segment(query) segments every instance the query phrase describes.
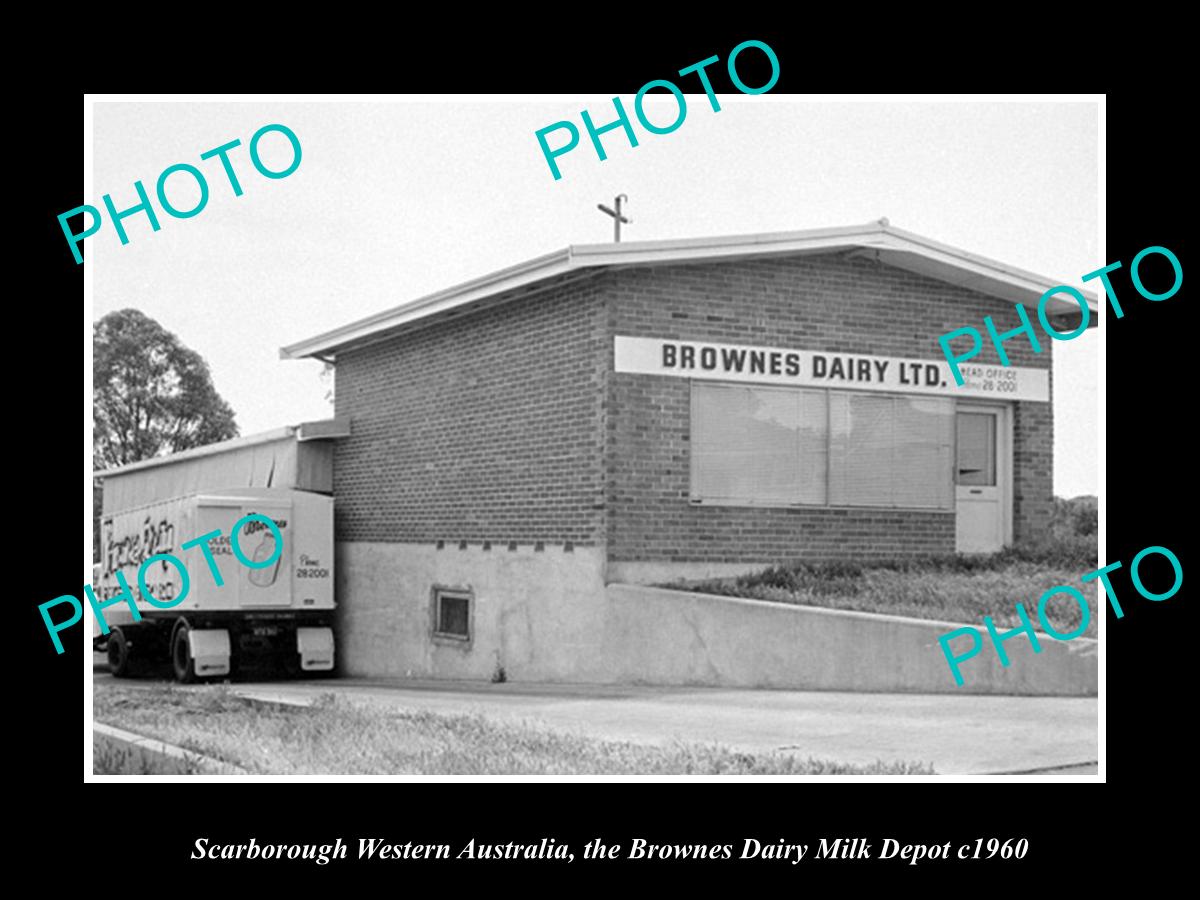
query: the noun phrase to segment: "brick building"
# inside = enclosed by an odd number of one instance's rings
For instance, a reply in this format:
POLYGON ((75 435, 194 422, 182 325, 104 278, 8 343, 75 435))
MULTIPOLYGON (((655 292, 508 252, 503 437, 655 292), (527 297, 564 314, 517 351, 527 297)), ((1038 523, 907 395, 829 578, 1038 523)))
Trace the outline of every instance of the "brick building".
MULTIPOLYGON (((597 681, 642 680, 629 655, 654 651, 654 623, 612 600, 613 583, 651 584, 744 571, 789 560, 857 559, 998 549, 1015 541, 1036 540, 1048 522, 1052 503, 1052 418, 1049 377, 1053 342, 1040 333, 1040 354, 1023 334, 1005 341, 1012 366, 1002 367, 986 338, 962 388, 955 386, 936 340, 941 334, 991 316, 1000 332, 1020 326, 1014 303, 1033 311, 1052 281, 879 223, 858 227, 740 237, 573 246, 283 348, 284 358, 314 357, 336 362, 336 416, 351 421, 351 435, 337 441, 334 460, 340 667, 350 674, 597 681)), ((1075 303, 1055 297, 1047 310, 1063 330, 1079 320, 1075 303)))

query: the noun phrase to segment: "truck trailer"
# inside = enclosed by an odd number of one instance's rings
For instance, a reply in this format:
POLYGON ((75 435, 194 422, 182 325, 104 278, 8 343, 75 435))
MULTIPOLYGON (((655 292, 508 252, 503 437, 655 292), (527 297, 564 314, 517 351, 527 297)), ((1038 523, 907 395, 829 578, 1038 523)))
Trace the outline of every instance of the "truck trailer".
POLYGON ((267 667, 290 674, 332 673, 334 669, 334 534, 330 439, 348 431, 334 420, 293 427, 98 473, 104 489, 94 593, 102 607, 105 628, 93 617, 93 647, 107 654, 111 674, 124 678, 141 663, 169 662, 176 681, 232 678, 245 669, 267 667), (137 616, 124 598, 120 575, 136 603, 137 616), (166 557, 151 559, 164 553, 182 562, 182 568, 166 557), (185 545, 208 534, 209 538, 184 549, 185 545))

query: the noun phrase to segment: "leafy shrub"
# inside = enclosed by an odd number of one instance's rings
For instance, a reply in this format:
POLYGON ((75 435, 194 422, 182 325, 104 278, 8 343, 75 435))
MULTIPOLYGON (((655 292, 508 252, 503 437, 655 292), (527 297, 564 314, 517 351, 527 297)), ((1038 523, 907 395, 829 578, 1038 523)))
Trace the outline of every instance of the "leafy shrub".
POLYGON ((1077 536, 1097 535, 1098 529, 1098 500, 1093 494, 1067 499, 1054 497, 1054 508, 1051 521, 1051 534, 1057 538, 1071 538, 1077 536))

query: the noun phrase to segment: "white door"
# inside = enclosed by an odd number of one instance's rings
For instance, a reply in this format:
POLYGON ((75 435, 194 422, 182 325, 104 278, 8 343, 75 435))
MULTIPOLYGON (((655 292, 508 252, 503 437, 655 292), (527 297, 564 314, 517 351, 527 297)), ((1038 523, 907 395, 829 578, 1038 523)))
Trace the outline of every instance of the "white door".
POLYGON ((956 414, 956 462, 955 467, 957 526, 956 550, 966 553, 989 553, 1001 550, 1005 544, 1007 535, 1008 471, 1006 428, 1006 410, 1002 408, 959 404, 956 414))

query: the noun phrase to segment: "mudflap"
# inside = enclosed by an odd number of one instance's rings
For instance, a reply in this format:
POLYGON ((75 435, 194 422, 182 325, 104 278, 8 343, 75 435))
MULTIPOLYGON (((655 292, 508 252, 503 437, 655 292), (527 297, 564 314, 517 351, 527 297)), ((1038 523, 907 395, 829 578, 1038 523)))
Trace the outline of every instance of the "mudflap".
POLYGON ((300 659, 300 666, 302 671, 331 671, 334 667, 334 638, 332 628, 326 627, 298 627, 296 631, 297 649, 300 659))
POLYGON ((196 677, 202 678, 228 675, 230 671, 230 662, 231 646, 229 632, 225 629, 190 629, 188 633, 189 649, 193 660, 196 677))

